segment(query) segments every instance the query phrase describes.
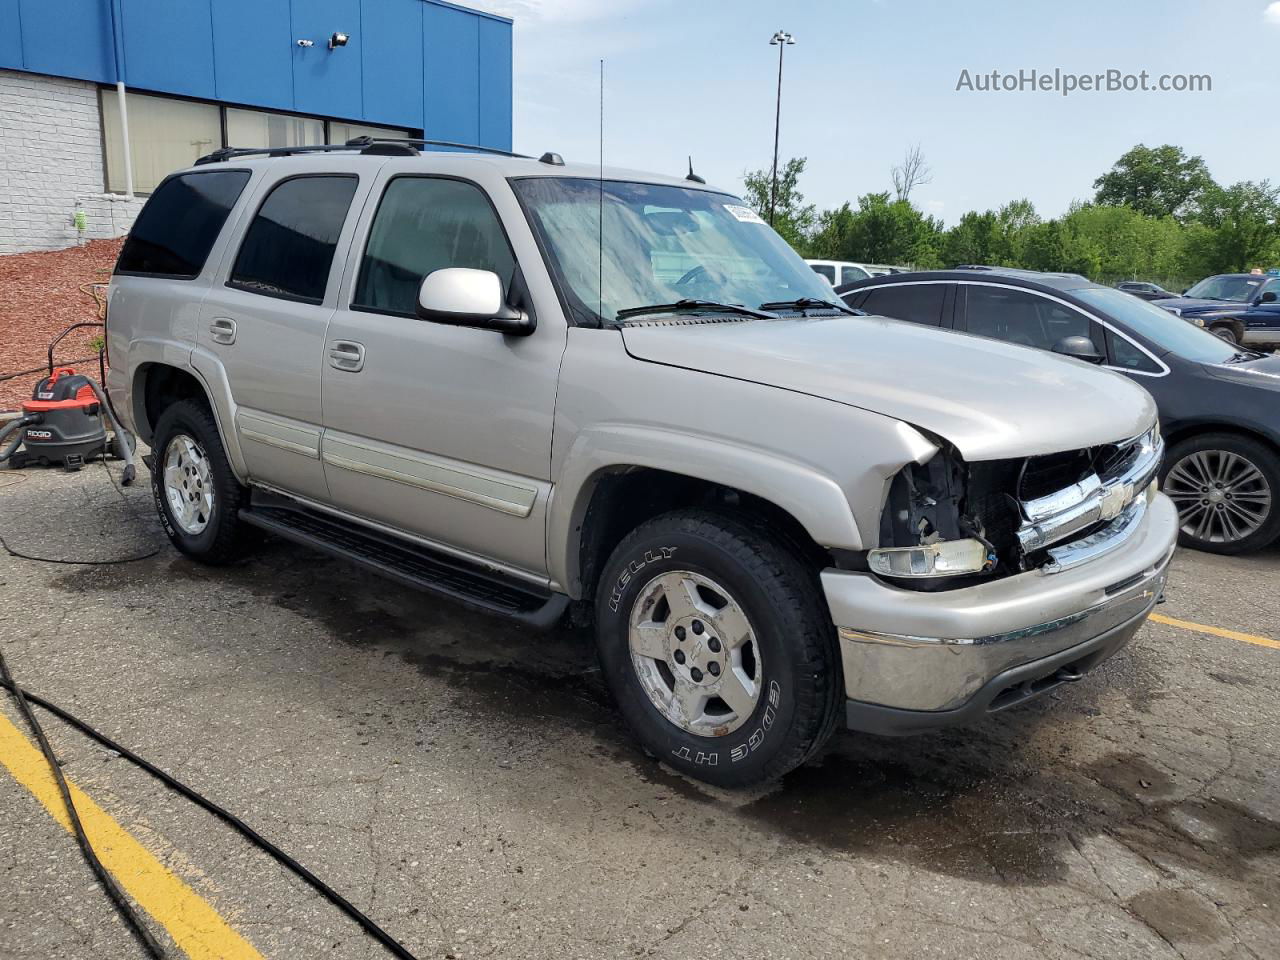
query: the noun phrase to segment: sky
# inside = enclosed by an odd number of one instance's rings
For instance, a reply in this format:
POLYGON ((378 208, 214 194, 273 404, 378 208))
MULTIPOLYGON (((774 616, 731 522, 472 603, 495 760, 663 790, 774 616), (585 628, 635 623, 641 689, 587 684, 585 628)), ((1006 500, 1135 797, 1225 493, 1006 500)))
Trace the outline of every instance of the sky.
POLYGON ((796 38, 784 53, 780 157, 808 158, 799 189, 822 210, 891 187, 890 172, 911 145, 920 144, 933 178, 911 195, 920 208, 952 225, 968 209, 986 210, 1025 196, 1044 217, 1062 214, 1073 200, 1091 198, 1093 181, 1133 145, 1173 143, 1204 159, 1220 183, 1280 177, 1280 123, 1280 0, 966 0, 463 0, 466 4, 514 18, 514 150, 537 155, 551 149, 572 160, 593 162, 599 154, 599 60, 604 59, 604 150, 606 164, 683 175, 690 154, 696 171, 710 183, 741 194, 743 174, 772 164, 778 50, 768 39, 780 29, 796 38), (1081 75, 1114 69, 1126 74, 1210 74, 1213 88, 1205 92, 985 92, 956 89, 963 75, 1056 69, 1081 75))

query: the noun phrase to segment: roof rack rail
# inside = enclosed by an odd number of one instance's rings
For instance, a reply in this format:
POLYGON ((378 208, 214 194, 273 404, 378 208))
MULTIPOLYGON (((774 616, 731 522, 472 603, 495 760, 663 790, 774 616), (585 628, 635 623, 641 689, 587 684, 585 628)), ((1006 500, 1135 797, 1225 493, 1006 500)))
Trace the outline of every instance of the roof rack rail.
POLYGON ((197 159, 194 165, 203 165, 231 160, 239 157, 258 156, 274 157, 313 153, 359 150, 361 154, 384 155, 418 155, 417 146, 436 146, 524 159, 534 159, 528 156, 494 148, 448 141, 412 138, 391 138, 359 136, 340 144, 305 145, 282 147, 225 147, 217 149, 197 159))
POLYGON ((398 144, 418 146, 431 146, 444 147, 472 152, 486 153, 521 159, 535 159, 530 156, 496 148, 450 141, 415 138, 399 138, 371 137, 366 135, 353 138, 347 141, 347 147, 367 147, 377 144, 398 144))
POLYGON ((236 158, 246 156, 286 156, 298 154, 351 150, 352 146, 348 144, 322 144, 285 147, 225 147, 217 149, 197 159, 194 165, 202 165, 219 162, 223 162, 236 158))

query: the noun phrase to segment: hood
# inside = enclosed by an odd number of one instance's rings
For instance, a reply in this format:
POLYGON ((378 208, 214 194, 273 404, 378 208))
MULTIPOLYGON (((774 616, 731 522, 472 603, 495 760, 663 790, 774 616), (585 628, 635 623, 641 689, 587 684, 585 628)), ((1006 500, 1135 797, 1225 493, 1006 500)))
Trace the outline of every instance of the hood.
POLYGON ((1044 351, 879 317, 840 316, 835 318, 622 326, 626 350, 637 359, 743 380, 824 398, 897 419, 944 437, 969 461, 1047 454, 1127 439, 1148 430, 1157 416, 1154 402, 1146 391, 1120 375, 1044 351))
POLYGON ((1221 312, 1227 314, 1237 314, 1247 309, 1249 304, 1226 301, 1181 297, 1152 300, 1155 305, 1166 309, 1175 308, 1185 315, 1198 315, 1214 312, 1221 312))
POLYGON ((1271 355, 1256 360, 1225 364, 1204 364, 1203 368, 1216 378, 1265 390, 1280 391, 1280 356, 1271 355))

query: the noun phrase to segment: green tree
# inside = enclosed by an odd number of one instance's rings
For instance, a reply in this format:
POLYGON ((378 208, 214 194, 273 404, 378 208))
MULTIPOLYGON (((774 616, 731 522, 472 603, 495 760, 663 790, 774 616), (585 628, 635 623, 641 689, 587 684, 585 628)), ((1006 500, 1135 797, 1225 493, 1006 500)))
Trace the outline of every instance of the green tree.
POLYGON ((856 211, 847 203, 834 210, 825 211, 819 218, 817 227, 808 246, 808 252, 815 257, 868 262, 933 266, 937 260, 937 248, 941 227, 939 221, 924 215, 908 201, 891 199, 889 192, 866 194, 860 197, 856 211))
MULTIPOLYGON (((804 197, 798 187, 799 176, 804 172, 807 158, 801 157, 788 159, 778 170, 777 196, 774 205, 773 228, 794 248, 802 252, 817 219, 815 205, 804 203, 804 197)), ((744 174, 746 199, 761 217, 769 220, 772 177, 771 167, 744 174)))
POLYGON ((1111 169, 1094 182, 1096 203, 1117 206, 1127 206, 1143 214, 1154 217, 1173 216, 1184 218, 1194 216, 1205 193, 1215 186, 1202 157, 1187 155, 1181 147, 1168 145, 1152 148, 1139 144, 1124 154, 1111 169))
POLYGON ((1003 244, 1001 227, 996 213, 989 210, 983 213, 972 211, 965 213, 957 224, 944 234, 941 250, 941 258, 946 266, 951 267, 962 264, 992 264, 1000 262, 1003 244))
POLYGON ((1280 190, 1265 180, 1258 183, 1247 181, 1225 188, 1216 187, 1207 194, 1201 219, 1211 232, 1198 236, 1197 256, 1215 264, 1214 272, 1243 271, 1258 266, 1269 266, 1280 259, 1280 190))

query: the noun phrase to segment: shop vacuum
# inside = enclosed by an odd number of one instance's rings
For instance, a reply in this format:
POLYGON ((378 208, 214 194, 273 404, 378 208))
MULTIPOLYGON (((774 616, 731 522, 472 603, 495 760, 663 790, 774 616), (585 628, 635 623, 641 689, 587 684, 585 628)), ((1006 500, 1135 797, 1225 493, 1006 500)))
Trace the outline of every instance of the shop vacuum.
MULTIPOLYGON (((88 461, 110 452, 126 463, 122 483, 126 486, 133 481, 136 471, 133 461, 136 441, 120 423, 101 384, 69 367, 55 367, 54 352, 60 341, 73 330, 85 327, 104 327, 102 323, 74 323, 55 338, 48 348, 48 375, 38 382, 29 401, 22 401, 22 416, 0 428, 0 463, 16 469, 32 464, 61 466, 70 471, 78 470, 88 461), (109 420, 114 437, 108 441, 107 424, 109 420)), ((105 382, 104 353, 99 350, 99 377, 105 382)))

